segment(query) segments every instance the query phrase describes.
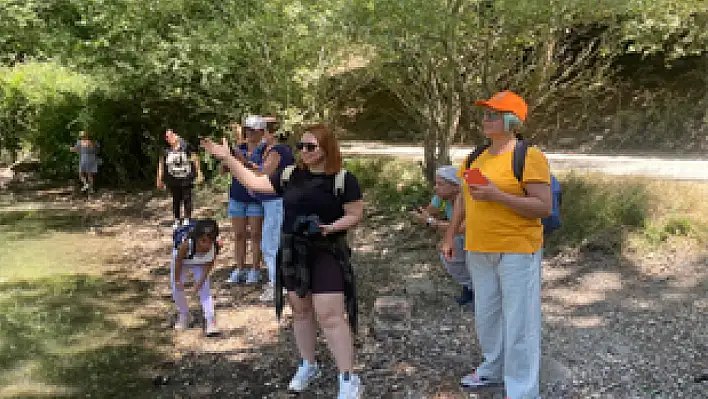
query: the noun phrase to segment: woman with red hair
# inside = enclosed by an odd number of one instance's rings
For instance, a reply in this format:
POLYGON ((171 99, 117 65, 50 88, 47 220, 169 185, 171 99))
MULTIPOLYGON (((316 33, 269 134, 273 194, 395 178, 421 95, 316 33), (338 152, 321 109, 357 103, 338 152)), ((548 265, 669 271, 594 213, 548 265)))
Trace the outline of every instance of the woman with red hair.
POLYGON ((287 289, 289 303, 293 311, 295 340, 301 357, 299 366, 289 385, 290 391, 301 392, 322 373, 315 359, 317 328, 315 317, 323 331, 340 373, 339 378, 339 399, 360 398, 362 390, 360 378, 353 373, 354 359, 353 334, 356 330, 356 298, 346 231, 357 225, 363 217, 363 200, 356 176, 342 171, 342 158, 337 141, 332 131, 324 125, 316 125, 306 128, 297 147, 300 158, 295 166, 279 170, 269 176, 257 174, 247 168, 237 159, 231 155, 225 142, 220 145, 208 139, 202 140, 202 147, 225 164, 235 178, 250 190, 262 193, 275 193, 282 196, 284 209, 283 233, 278 254, 275 294, 276 313, 279 318, 283 305, 282 287, 287 289), (343 176, 342 188, 337 187, 343 176))

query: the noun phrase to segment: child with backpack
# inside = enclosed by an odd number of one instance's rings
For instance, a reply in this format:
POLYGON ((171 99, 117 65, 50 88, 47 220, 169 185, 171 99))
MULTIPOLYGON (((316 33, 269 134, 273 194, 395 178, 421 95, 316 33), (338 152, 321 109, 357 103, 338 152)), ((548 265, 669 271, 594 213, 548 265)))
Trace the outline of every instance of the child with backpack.
POLYGON ((215 321, 213 300, 211 295, 209 275, 214 265, 219 248, 218 239, 218 225, 213 219, 203 219, 205 220, 190 221, 190 224, 178 227, 174 233, 174 241, 173 258, 170 279, 174 301, 178 311, 178 319, 175 325, 175 330, 184 330, 188 328, 189 322, 189 308, 186 297, 184 283, 189 270, 192 274, 195 282, 194 290, 199 296, 206 323, 205 331, 207 336, 212 336, 218 334, 215 321))

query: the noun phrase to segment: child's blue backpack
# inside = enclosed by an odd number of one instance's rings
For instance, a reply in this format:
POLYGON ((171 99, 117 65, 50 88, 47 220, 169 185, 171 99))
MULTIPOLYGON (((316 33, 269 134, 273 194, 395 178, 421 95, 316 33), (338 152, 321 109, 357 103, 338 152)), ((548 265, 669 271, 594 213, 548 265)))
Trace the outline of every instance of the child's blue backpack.
MULTIPOLYGON (((548 217, 541 219, 544 235, 548 235, 562 226, 561 220, 560 209, 562 202, 562 191, 560 183, 552 173, 550 177, 551 180, 550 184, 552 199, 552 208, 551 213, 548 217)), ((531 143, 525 140, 518 140, 513 153, 512 162, 512 167, 515 178, 521 183, 523 180, 523 175, 527 151, 531 143)), ((480 156, 491 144, 485 144, 476 148, 473 152, 468 155, 466 163, 466 169, 468 169, 474 160, 480 156)))
POLYGON ((188 237, 190 232, 193 231, 196 226, 197 222, 196 220, 190 219, 189 223, 185 225, 181 225, 173 231, 173 249, 177 249, 184 240, 188 237))

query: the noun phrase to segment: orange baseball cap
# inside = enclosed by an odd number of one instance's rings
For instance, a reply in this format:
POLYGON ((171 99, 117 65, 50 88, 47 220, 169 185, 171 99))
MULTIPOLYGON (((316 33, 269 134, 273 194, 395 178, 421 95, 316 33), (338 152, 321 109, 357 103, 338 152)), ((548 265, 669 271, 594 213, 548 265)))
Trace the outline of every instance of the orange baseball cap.
POLYGON ((510 112, 517 116, 520 120, 525 121, 527 114, 528 106, 522 97, 510 91, 504 91, 497 93, 488 100, 478 100, 474 102, 475 105, 487 107, 500 112, 510 112))

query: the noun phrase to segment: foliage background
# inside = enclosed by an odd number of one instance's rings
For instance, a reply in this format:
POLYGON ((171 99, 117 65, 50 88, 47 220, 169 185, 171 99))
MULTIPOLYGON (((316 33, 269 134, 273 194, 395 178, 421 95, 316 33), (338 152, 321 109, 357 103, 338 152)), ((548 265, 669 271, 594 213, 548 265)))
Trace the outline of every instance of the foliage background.
POLYGON ((74 173, 73 155, 66 150, 84 128, 103 144, 104 170, 114 185, 151 182, 164 128, 171 127, 194 143, 199 135, 222 135, 230 123, 251 112, 278 115, 291 130, 306 122, 323 121, 336 127, 342 137, 423 142, 426 148, 425 169, 429 177, 436 165, 449 161, 448 149, 451 144, 479 142, 478 112, 470 102, 504 88, 518 91, 528 99, 532 114, 525 133, 538 143, 557 150, 627 152, 700 152, 708 149, 708 0, 549 0, 445 0, 355 1, 272 0, 175 0, 171 2, 126 0, 6 0, 0 4, 0 144, 5 162, 27 152, 39 159, 43 174, 62 179, 74 173))

